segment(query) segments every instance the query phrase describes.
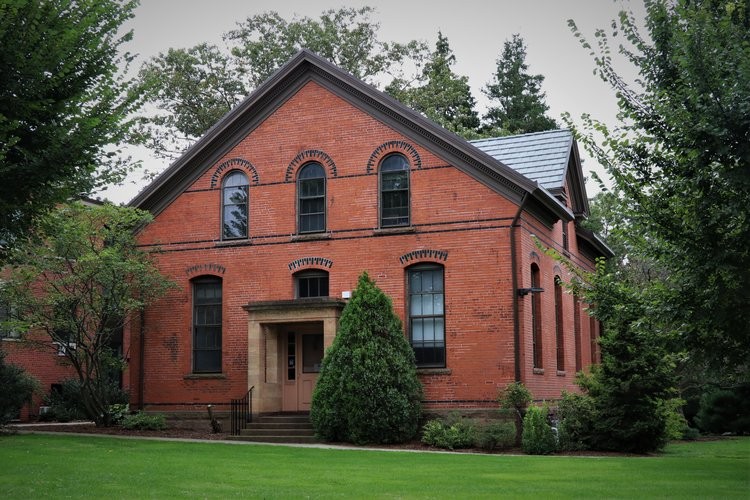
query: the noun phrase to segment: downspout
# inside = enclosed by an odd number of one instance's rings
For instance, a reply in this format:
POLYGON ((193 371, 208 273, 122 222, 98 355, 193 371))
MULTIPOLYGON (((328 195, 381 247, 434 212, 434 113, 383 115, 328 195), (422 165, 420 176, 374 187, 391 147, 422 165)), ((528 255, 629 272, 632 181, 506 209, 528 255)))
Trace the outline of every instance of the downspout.
POLYGON ((139 326, 139 397, 138 406, 139 410, 144 410, 144 393, 145 383, 144 379, 145 375, 145 369, 144 365, 145 357, 145 340, 144 336, 145 330, 145 314, 142 309, 139 313, 140 317, 139 326))
POLYGON ((510 226, 510 246, 512 285, 513 317, 514 327, 514 350, 515 382, 521 382, 521 364, 520 341, 520 328, 519 305, 518 286, 516 246, 515 230, 528 198, 530 192, 525 192, 510 226))

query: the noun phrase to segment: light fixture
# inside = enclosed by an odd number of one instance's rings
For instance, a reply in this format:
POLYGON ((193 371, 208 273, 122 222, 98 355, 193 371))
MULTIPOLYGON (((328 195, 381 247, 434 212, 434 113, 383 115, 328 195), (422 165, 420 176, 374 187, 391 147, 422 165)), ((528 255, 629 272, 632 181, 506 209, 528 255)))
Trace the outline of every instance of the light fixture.
POLYGON ((537 293, 544 292, 544 289, 539 287, 532 287, 530 288, 521 288, 517 289, 517 292, 519 297, 523 297, 530 293, 537 293))

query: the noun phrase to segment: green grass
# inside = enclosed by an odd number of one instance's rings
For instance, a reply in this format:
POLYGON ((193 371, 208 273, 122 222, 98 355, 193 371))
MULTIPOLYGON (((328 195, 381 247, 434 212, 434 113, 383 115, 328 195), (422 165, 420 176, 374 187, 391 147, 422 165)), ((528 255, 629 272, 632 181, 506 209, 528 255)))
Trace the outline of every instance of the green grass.
POLYGON ((36 435, 0 436, 0 498, 159 498, 182 497, 219 498, 244 497, 287 498, 373 498, 475 498, 479 497, 542 498, 726 498, 750 496, 750 438, 673 444, 662 455, 653 457, 547 457, 451 454, 298 448, 214 443, 187 443, 94 437, 36 435))

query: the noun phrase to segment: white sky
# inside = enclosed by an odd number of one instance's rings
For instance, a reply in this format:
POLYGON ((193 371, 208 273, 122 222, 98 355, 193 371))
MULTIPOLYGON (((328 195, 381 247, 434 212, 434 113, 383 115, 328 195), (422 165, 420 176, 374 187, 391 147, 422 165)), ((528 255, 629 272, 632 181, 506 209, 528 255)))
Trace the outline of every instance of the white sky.
MULTIPOLYGON (((634 10, 638 18, 643 10, 642 2, 622 0, 415 0, 274 0, 142 0, 133 20, 125 26, 134 30, 134 38, 126 49, 139 55, 133 67, 138 68, 143 61, 170 48, 187 48, 206 41, 222 46, 221 36, 246 18, 273 9, 289 20, 295 14, 317 18, 323 10, 370 5, 378 9, 374 17, 381 25, 380 40, 405 42, 411 39, 425 40, 433 50, 439 29, 447 37, 457 59, 454 72, 467 76, 482 113, 486 102, 480 89, 490 81, 505 40, 519 32, 527 45, 527 61, 530 73, 545 75, 544 88, 550 116, 558 119, 567 110, 576 121, 585 112, 609 124, 614 123, 617 110, 614 94, 593 72, 593 59, 568 29, 567 20, 574 19, 580 30, 592 41, 595 28, 606 28, 621 9, 634 10)), ((116 202, 128 202, 145 184, 134 175, 125 185, 111 188, 100 195, 116 202)), ((168 166, 165 160, 155 159, 144 153, 135 153, 150 170, 161 171, 168 166)), ((592 168, 600 169, 581 151, 584 158, 584 173, 587 177, 592 168)), ((597 191, 595 184, 587 182, 589 196, 597 191)))

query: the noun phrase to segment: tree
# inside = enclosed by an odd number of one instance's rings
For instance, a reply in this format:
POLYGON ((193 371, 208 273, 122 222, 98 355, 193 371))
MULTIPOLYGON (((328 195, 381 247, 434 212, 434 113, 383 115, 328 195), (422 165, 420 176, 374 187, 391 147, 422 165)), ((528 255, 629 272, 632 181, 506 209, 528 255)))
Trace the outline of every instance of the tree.
POLYGON ((486 134, 497 135, 519 134, 543 131, 558 128, 557 122, 546 115, 548 107, 545 101, 545 94, 540 90, 545 77, 541 74, 535 75, 529 74, 526 62, 526 48, 523 38, 518 34, 514 34, 511 39, 505 41, 502 55, 497 61, 497 69, 492 81, 482 90, 492 103, 484 117, 484 130, 486 134))
POLYGON ((0 109, 0 208, 0 249, 7 251, 14 241, 30 229, 36 216, 73 197, 83 195, 122 178, 128 166, 117 150, 127 137, 131 123, 128 118, 138 104, 136 96, 128 92, 129 82, 120 77, 119 68, 130 60, 129 54, 120 54, 121 46, 131 38, 131 33, 121 33, 120 28, 124 21, 132 17, 137 1, 95 0, 13 0, 0 2, 0 109))
POLYGON ((406 84, 411 81, 406 67, 418 72, 427 52, 425 44, 413 40, 403 44, 381 41, 378 36, 379 24, 371 19, 374 9, 366 6, 361 8, 344 8, 322 12, 320 18, 296 17, 289 21, 272 11, 250 17, 223 36, 227 46, 223 48, 203 43, 189 49, 171 49, 145 63, 140 70, 139 78, 141 90, 157 112, 141 117, 139 140, 147 144, 157 156, 174 158, 234 106, 302 48, 310 49, 358 78, 374 84, 394 78, 406 84))
POLYGON ((630 84, 615 69, 608 34, 603 30, 597 31, 598 48, 595 52, 570 20, 574 33, 595 57, 598 73, 617 93, 621 119, 616 132, 586 116, 582 142, 606 169, 631 209, 629 224, 642 241, 641 250, 666 270, 657 286, 664 288, 663 303, 651 312, 677 326, 677 348, 687 351, 687 361, 696 367, 707 366, 727 378, 747 379, 750 356, 750 258, 746 242, 750 241, 750 102, 750 3, 730 0, 674 1, 646 0, 645 36, 641 34, 632 15, 622 12, 618 23, 613 21, 613 30, 626 38, 618 51, 639 71, 638 83, 630 84), (598 142, 593 133, 602 134, 598 142))
POLYGON ((50 213, 40 220, 34 234, 19 242, 11 257, 10 278, 2 289, 4 300, 12 305, 13 327, 18 331, 40 331, 46 333, 47 340, 58 344, 77 374, 87 415, 99 425, 111 424, 110 405, 112 375, 119 372, 125 363, 122 353, 117 352, 123 330, 135 314, 162 294, 170 284, 157 270, 151 256, 137 248, 134 232, 151 220, 150 214, 134 209, 107 204, 93 207, 74 202, 50 213))
POLYGON ((478 137, 479 119, 475 109, 476 102, 471 93, 467 77, 455 75, 451 68, 456 61, 455 56, 450 48, 447 38, 439 31, 436 47, 429 61, 425 64, 421 78, 423 85, 407 89, 400 80, 394 80, 385 90, 395 98, 431 119, 438 124, 451 131, 468 138, 478 137))
POLYGON ((0 345, 0 426, 5 425, 13 419, 24 405, 31 400, 32 394, 39 388, 39 383, 19 366, 12 365, 5 363, 5 354, 0 345))
POLYGON ((394 313, 390 299, 377 287, 367 274, 363 273, 358 280, 358 284, 340 319, 338 332, 331 347, 326 352, 318 381, 314 390, 310 418, 319 436, 330 441, 346 441, 359 444, 404 442, 417 433, 421 409, 421 385, 417 377, 413 350, 406 339, 399 319, 394 313))

